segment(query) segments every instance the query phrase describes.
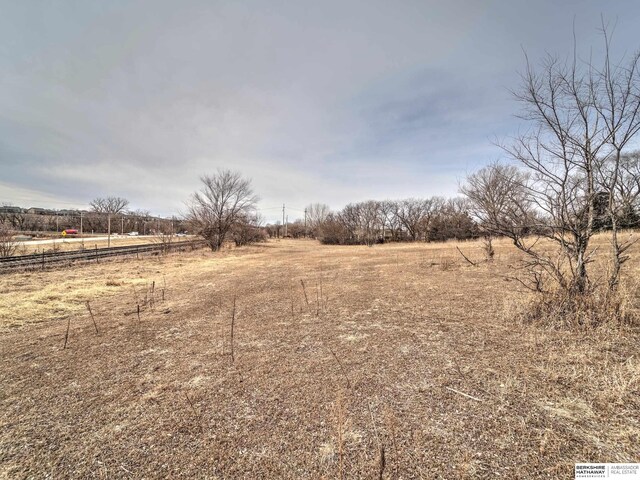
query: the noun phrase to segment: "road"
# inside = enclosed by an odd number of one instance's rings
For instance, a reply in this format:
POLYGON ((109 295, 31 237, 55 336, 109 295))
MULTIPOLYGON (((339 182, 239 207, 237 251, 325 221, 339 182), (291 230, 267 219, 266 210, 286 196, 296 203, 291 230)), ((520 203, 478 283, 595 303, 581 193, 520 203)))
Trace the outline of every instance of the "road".
MULTIPOLYGON (((76 237, 68 238, 62 237, 53 239, 41 240, 30 240, 20 241, 21 244, 30 245, 41 245, 56 244, 75 243, 84 241, 88 243, 99 241, 108 241, 108 236, 103 236, 99 237, 88 237, 80 238, 76 237)), ((146 238, 155 238, 155 235, 125 236, 120 235, 116 236, 112 235, 110 240, 114 241, 125 238, 129 239, 146 238)))

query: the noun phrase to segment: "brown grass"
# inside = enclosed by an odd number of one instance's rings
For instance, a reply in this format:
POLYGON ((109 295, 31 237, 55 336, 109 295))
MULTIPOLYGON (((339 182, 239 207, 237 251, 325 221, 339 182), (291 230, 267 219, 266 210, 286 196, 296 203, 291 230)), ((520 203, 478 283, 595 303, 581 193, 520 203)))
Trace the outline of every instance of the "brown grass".
POLYGON ((637 303, 634 293, 638 288, 630 289, 622 288, 612 292, 604 285, 584 295, 556 289, 544 295, 532 294, 519 299, 504 312, 514 319, 541 328, 562 329, 575 331, 582 330, 586 332, 603 327, 611 327, 615 328, 622 325, 637 326, 639 322, 637 303))
MULTIPOLYGON (((636 328, 606 326, 590 332, 545 329, 513 321, 504 306, 522 301, 515 281, 507 279, 517 255, 506 242, 495 242, 495 261, 474 267, 459 257, 457 245, 473 260, 485 258, 480 242, 349 247, 322 246, 310 241, 282 241, 215 254, 206 251, 80 266, 71 269, 0 276, 1 374, 0 477, 131 478, 380 478, 432 478, 570 478, 576 461, 638 462, 640 431, 640 363, 636 328), (234 362, 230 361, 230 326, 235 298, 234 362), (100 330, 97 335, 86 305, 88 299, 100 330), (67 321, 71 321, 67 348, 62 350, 67 321), (141 305, 141 321, 137 321, 136 306, 141 305), (158 290, 166 288, 164 302, 158 290)), ((638 261, 632 261, 629 275, 638 274, 638 261)))

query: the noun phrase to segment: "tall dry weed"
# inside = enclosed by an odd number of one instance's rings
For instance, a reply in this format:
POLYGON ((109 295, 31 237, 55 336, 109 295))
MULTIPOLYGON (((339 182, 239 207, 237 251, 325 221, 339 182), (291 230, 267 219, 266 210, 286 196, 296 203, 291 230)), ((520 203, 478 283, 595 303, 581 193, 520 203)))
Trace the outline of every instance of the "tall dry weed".
POLYGON ((605 288, 599 288, 583 294, 557 289, 542 293, 532 293, 527 296, 508 300, 505 304, 505 317, 514 321, 554 330, 585 330, 603 327, 636 326, 640 324, 640 318, 637 299, 633 288, 621 285, 619 289, 613 292, 605 288))

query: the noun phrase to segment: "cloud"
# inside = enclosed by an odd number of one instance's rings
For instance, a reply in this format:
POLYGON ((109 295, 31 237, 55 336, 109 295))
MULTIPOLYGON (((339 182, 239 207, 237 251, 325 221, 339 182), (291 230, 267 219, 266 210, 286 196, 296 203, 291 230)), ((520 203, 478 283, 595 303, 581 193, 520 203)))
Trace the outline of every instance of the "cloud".
MULTIPOLYGON (((38 4, 15 2, 4 6, 0 26, 0 195, 3 202, 51 205, 57 200, 85 205, 96 196, 113 194, 128 197, 134 205, 166 216, 177 212, 198 185, 198 177, 219 167, 236 169, 251 177, 265 209, 285 203, 295 206, 321 200, 336 207, 358 199, 457 193, 457 182, 463 173, 500 155, 490 140, 516 131, 515 106, 505 87, 514 87, 524 44, 534 57, 545 49, 565 51, 571 44, 570 30, 576 5, 549 2, 411 2, 240 2, 218 3, 194 0, 180 3, 159 0, 131 2, 63 2, 38 4)), ((595 26, 605 3, 580 3, 580 38, 588 43, 598 41, 595 26)), ((618 42, 633 41, 639 7, 622 1, 606 10, 626 13, 617 28, 618 42)))

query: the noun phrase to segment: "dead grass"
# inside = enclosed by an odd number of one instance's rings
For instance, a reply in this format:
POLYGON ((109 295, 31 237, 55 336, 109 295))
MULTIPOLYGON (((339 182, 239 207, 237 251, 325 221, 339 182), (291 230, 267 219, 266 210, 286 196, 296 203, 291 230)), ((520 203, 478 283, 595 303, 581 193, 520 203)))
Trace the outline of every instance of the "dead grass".
MULTIPOLYGON (((79 266, 72 269, 0 276, 1 372, 0 477, 209 478, 380 478, 421 478, 570 478, 575 461, 638 462, 640 435, 640 364, 637 329, 605 326, 594 332, 543 329, 517 322, 505 314, 505 303, 518 301, 516 282, 508 279, 516 254, 506 242, 496 241, 494 262, 473 266, 456 254, 456 245, 473 261, 484 258, 481 242, 350 247, 320 246, 310 241, 282 241, 215 254, 201 250, 185 254, 79 266), (230 357, 230 331, 234 294, 237 294, 234 331, 234 363, 230 357), (90 300, 100 334, 96 333, 84 301, 90 300), (71 325, 67 349, 62 349, 68 318, 71 325), (155 282, 154 302, 150 302, 151 282, 155 282), (140 322, 134 311, 142 304, 140 322)), ((629 275, 638 275, 638 264, 635 260, 629 275)))
POLYGON ((621 291, 611 292, 604 286, 586 295, 581 295, 560 290, 555 290, 543 295, 537 294, 524 295, 511 303, 505 313, 516 321, 534 325, 539 328, 562 329, 576 331, 580 330, 589 331, 603 327, 616 327, 624 325, 632 326, 637 325, 639 318, 635 299, 631 299, 628 292, 621 291))

